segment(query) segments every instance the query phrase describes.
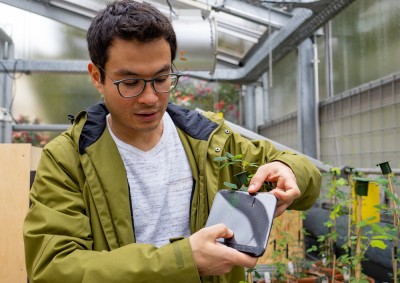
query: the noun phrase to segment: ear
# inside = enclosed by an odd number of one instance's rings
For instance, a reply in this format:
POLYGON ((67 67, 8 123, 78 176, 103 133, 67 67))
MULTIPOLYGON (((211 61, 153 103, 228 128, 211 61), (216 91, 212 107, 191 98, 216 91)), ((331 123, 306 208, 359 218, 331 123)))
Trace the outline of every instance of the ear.
POLYGON ((90 77, 92 83, 94 87, 98 90, 100 94, 103 94, 104 85, 101 82, 101 75, 98 67, 96 66, 91 62, 88 65, 88 70, 90 77))

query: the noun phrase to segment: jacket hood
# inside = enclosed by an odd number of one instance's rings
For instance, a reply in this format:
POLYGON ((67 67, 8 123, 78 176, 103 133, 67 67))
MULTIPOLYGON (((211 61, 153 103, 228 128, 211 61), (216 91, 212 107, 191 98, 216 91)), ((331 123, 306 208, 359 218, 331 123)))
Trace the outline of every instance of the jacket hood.
MULTIPOLYGON (((212 121, 198 112, 193 110, 186 109, 176 105, 169 103, 167 107, 167 112, 171 117, 176 126, 193 138, 201 140, 207 140, 211 134, 218 126, 218 124, 212 121)), ((100 102, 86 109, 87 118, 83 127, 79 140, 79 150, 80 154, 85 154, 85 149, 97 141, 103 133, 106 127, 106 117, 109 113, 104 102, 100 102)))

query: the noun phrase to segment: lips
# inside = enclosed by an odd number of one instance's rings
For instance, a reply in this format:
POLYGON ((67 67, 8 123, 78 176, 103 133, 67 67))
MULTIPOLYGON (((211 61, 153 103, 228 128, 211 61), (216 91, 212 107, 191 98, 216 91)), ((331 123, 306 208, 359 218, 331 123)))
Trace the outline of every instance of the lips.
POLYGON ((136 113, 136 116, 140 117, 142 119, 149 121, 157 118, 160 112, 157 110, 151 110, 153 111, 149 111, 136 113))
POLYGON ((147 111, 149 112, 137 113, 136 114, 136 115, 143 116, 151 116, 156 114, 160 111, 147 111))

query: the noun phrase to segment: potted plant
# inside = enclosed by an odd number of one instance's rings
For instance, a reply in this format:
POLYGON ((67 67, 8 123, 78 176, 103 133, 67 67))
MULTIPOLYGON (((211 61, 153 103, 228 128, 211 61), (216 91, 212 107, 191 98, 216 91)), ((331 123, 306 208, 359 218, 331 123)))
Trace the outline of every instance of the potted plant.
POLYGON ((320 235, 317 237, 318 246, 314 245, 306 251, 307 253, 318 252, 321 259, 314 262, 313 267, 318 270, 319 273, 324 274, 329 282, 334 282, 334 276, 339 274, 336 255, 338 238, 337 225, 337 218, 345 214, 348 206, 346 202, 347 196, 343 189, 348 185, 347 180, 340 176, 341 172, 340 168, 335 167, 330 170, 330 173, 328 197, 329 202, 328 202, 330 211, 329 218, 324 224, 328 231, 326 234, 320 235))
POLYGON ((392 238, 389 232, 376 223, 370 223, 375 217, 361 217, 361 208, 364 196, 367 192, 368 184, 371 180, 365 178, 361 178, 362 175, 351 168, 346 168, 342 171, 337 168, 333 168, 331 172, 331 177, 329 195, 330 212, 329 218, 324 224, 328 229, 328 233, 318 237, 319 246, 314 246, 307 251, 318 251, 322 256, 322 260, 316 262, 315 266, 319 272, 327 275, 330 282, 370 282, 374 279, 369 278, 362 273, 361 262, 365 260, 365 254, 368 248, 376 248, 385 249, 386 245, 384 241, 392 238), (337 231, 337 218, 343 216, 348 217, 347 226, 347 235, 340 239, 337 231), (348 175, 347 180, 339 176, 344 173, 348 175), (339 247, 337 245, 341 240, 344 244, 339 247))
MULTIPOLYGON (((355 207, 353 220, 351 220, 351 214, 349 214, 349 221, 351 225, 348 230, 347 241, 342 247, 345 251, 345 254, 341 255, 338 259, 341 264, 340 270, 341 274, 335 276, 335 282, 375 282, 373 279, 363 274, 361 262, 365 260, 365 253, 369 247, 376 248, 385 249, 386 245, 383 240, 391 239, 391 237, 379 224, 372 222, 375 218, 375 216, 369 217, 365 219, 362 218, 361 209, 363 201, 363 197, 368 194, 368 185, 371 181, 370 179, 358 177, 349 178, 352 191, 351 203, 355 199, 355 207), (371 229, 366 229, 367 225, 371 229)), ((347 199, 344 203, 348 203, 347 199)))

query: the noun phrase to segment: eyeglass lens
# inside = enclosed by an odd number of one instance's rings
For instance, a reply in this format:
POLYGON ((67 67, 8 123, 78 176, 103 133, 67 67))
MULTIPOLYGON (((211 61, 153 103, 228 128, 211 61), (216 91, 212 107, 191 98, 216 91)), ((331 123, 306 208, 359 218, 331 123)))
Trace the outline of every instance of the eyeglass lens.
MULTIPOLYGON (((146 83, 144 79, 139 79, 131 78, 120 81, 118 86, 120 94, 125 97, 130 97, 139 95, 143 91, 145 87, 145 83, 146 83)), ((159 93, 167 93, 174 89, 176 85, 178 80, 178 76, 173 74, 166 74, 158 76, 147 82, 151 83, 155 91, 159 93)))

